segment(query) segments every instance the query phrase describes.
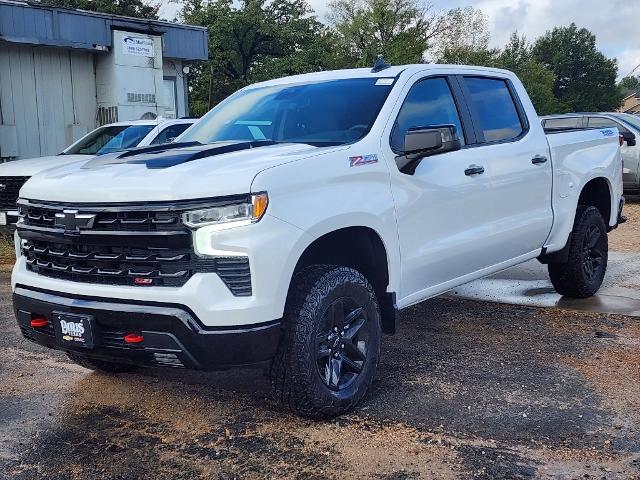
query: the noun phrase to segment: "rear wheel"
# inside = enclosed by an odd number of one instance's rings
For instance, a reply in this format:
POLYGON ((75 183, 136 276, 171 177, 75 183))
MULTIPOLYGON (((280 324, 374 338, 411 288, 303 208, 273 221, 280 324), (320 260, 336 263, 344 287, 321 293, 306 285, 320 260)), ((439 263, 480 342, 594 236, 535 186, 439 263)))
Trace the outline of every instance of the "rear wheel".
POLYGON ((576 298, 586 298, 594 295, 599 289, 603 281, 606 272, 608 256, 608 241, 606 225, 602 216, 597 208, 590 206, 579 206, 577 211, 573 230, 569 239, 569 254, 567 263, 552 263, 548 265, 549 274, 553 285, 557 292, 565 296, 576 298))
POLYGON ((308 418, 321 419, 335 417, 353 408, 362 398, 373 380, 380 356, 381 326, 379 307, 372 287, 362 274, 350 268, 333 266, 311 266, 300 271, 294 277, 285 312, 281 343, 270 372, 273 387, 278 400, 295 412, 308 418))
POLYGON ((136 367, 133 365, 123 363, 111 362, 102 360, 92 359, 80 354, 69 352, 67 352, 68 358, 75 363, 87 369, 99 371, 107 373, 124 373, 133 371, 136 367))

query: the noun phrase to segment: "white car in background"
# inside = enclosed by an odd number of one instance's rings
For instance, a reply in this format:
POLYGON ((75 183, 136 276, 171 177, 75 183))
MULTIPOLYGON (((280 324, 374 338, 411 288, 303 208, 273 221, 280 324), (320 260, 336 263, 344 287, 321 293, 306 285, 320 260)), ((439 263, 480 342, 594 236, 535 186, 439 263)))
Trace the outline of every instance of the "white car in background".
POLYGON ((195 119, 177 119, 167 120, 150 120, 125 121, 102 126, 89 133, 71 145, 58 155, 18 160, 6 163, 0 165, 0 227, 14 224, 17 220, 17 212, 16 203, 20 188, 31 176, 47 169, 68 164, 90 158, 96 155, 101 155, 141 146, 147 146, 172 142, 197 120, 195 119))
POLYGON ((600 112, 586 113, 582 112, 553 115, 541 117, 542 125, 546 131, 560 131, 568 129, 587 128, 595 129, 616 127, 622 137, 621 146, 621 153, 624 164, 623 174, 624 192, 628 194, 640 194, 640 144, 638 140, 640 136, 640 116, 619 112, 600 112))

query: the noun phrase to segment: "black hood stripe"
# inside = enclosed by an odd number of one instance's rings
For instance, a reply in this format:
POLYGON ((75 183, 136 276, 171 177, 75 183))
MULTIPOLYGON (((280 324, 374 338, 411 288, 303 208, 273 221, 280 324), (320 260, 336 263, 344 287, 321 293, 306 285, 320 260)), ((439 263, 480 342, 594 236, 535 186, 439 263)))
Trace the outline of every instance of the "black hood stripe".
POLYGON ((195 160, 233 152, 266 146, 275 145, 276 141, 252 141, 242 142, 221 142, 217 144, 204 145, 197 142, 187 142, 138 148, 129 150, 123 153, 102 156, 94 159, 85 164, 82 168, 90 169, 94 167, 113 164, 143 164, 149 169, 161 169, 168 168, 195 160))

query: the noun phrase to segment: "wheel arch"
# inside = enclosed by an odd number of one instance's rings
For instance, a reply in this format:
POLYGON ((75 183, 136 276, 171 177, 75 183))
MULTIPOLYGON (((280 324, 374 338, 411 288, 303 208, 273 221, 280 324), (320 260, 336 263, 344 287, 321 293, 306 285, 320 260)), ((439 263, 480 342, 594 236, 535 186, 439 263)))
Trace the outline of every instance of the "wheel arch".
POLYGON ((383 331, 390 334, 395 333, 397 318, 397 314, 395 292, 387 292, 391 279, 391 264, 386 246, 381 235, 374 229, 368 226, 348 226, 329 231, 317 237, 304 249, 295 266, 294 273, 307 266, 317 264, 332 264, 350 267, 362 273, 372 285, 377 296, 381 311, 383 331))
POLYGON ((582 188, 579 196, 576 208, 581 205, 592 206, 596 207, 600 212, 607 226, 611 229, 611 225, 616 219, 612 216, 617 214, 615 201, 612 194, 613 190, 609 181, 607 178, 601 176, 595 177, 586 182, 582 188))

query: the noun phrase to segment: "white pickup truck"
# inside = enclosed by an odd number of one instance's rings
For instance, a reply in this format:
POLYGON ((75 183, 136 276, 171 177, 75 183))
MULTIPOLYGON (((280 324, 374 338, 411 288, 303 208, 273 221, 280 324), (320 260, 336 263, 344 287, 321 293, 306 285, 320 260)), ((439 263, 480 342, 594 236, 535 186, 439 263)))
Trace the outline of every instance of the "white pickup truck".
POLYGON ((81 138, 57 155, 17 160, 0 164, 0 234, 13 232, 12 226, 18 219, 16 203, 20 189, 31 176, 44 170, 88 159, 96 155, 101 155, 139 146, 147 146, 171 142, 196 121, 192 119, 176 119, 168 120, 161 119, 157 120, 139 120, 118 122, 101 126, 81 138))
POLYGON ((351 409, 366 393, 379 363, 382 333, 395 332, 397 311, 470 281, 535 258, 548 264, 552 283, 563 296, 588 297, 599 289, 607 268, 607 233, 622 221, 622 165, 617 131, 611 128, 569 131, 546 135, 523 86, 514 74, 500 69, 442 65, 378 66, 374 68, 324 72, 279 79, 245 87, 217 106, 173 144, 111 154, 45 172, 30 179, 20 191, 16 263, 12 277, 14 309, 23 335, 42 345, 66 351, 72 360, 89 368, 120 373, 139 365, 208 369, 267 364, 276 397, 302 416, 330 418, 351 409))

